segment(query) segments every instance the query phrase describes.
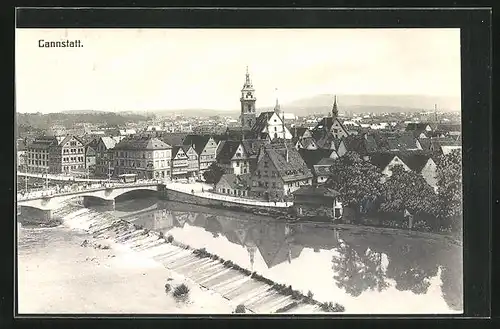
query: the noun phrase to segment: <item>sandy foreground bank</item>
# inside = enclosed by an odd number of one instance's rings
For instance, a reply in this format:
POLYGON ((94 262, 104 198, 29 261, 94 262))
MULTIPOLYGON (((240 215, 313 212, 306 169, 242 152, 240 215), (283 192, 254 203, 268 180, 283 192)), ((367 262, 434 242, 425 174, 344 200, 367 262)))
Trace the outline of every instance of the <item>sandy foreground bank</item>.
POLYGON ((169 270, 154 260, 141 257, 126 247, 108 240, 96 239, 84 232, 78 232, 65 227, 37 229, 21 228, 19 237, 20 245, 18 252, 18 309, 20 314, 27 313, 145 313, 149 314, 176 313, 231 313, 235 307, 225 298, 209 290, 203 290, 191 280, 169 270), (184 282, 190 287, 189 300, 185 302, 176 302, 171 293, 166 295, 164 287, 167 282, 174 286, 184 282), (96 248, 98 244, 111 247, 109 249, 96 248), (84 240, 88 241, 88 246, 81 246, 84 240))

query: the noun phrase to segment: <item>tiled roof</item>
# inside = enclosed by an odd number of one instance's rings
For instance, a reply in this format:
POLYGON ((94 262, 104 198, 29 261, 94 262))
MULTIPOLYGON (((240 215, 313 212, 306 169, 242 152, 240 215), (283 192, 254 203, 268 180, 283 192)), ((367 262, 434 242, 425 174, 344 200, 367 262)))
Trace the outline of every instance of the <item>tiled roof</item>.
MULTIPOLYGON (((175 145, 177 146, 172 146, 172 159, 174 159, 177 155, 177 154, 182 148, 183 152, 185 152, 182 146, 181 146, 175 145)), ((185 156, 187 158, 188 158, 186 154, 185 156)))
POLYGON ((427 123, 408 123, 405 130, 408 131, 420 131, 418 132, 424 131, 429 124, 427 123))
POLYGON ((248 140, 246 139, 242 141, 243 146, 249 158, 254 158, 258 156, 259 149, 264 145, 268 144, 270 142, 266 139, 250 139, 248 140))
POLYGON ((220 180, 218 181, 220 182, 223 180, 227 182, 230 187, 230 188, 235 189, 240 189, 240 190, 249 188, 248 187, 248 183, 247 178, 248 180, 248 174, 244 175, 238 176, 235 174, 230 173, 228 174, 224 174, 222 175, 220 180))
POLYGON ((307 137, 305 138, 301 138, 299 141, 299 145, 304 149, 311 147, 309 146, 317 147, 316 142, 313 137, 307 137))
POLYGON ((285 182, 312 178, 313 176, 307 165, 302 158, 296 149, 288 147, 286 150, 283 145, 275 144, 271 144, 263 147, 263 151, 267 154, 277 170, 279 175, 285 182), (288 162, 286 155, 288 151, 288 162))
POLYGON ((316 144, 319 148, 333 150, 337 150, 340 143, 340 139, 335 138, 330 132, 323 134, 320 138, 316 140, 316 144))
POLYGON ((332 165, 335 161, 335 159, 327 157, 322 159, 316 164, 319 166, 328 166, 332 165))
POLYGON ((52 136, 42 136, 37 138, 26 147, 29 149, 48 149, 53 146, 57 146, 59 144, 56 137, 52 136))
POLYGON ((105 137, 101 137, 101 139, 105 147, 109 150, 109 149, 113 149, 120 140, 114 137, 110 137, 106 136, 105 137))
POLYGON ((308 168, 311 168, 324 158, 328 158, 332 151, 330 150, 325 150, 321 149, 313 150, 300 149, 298 152, 306 164, 308 168))
POLYGON ((183 143, 185 145, 194 145, 195 151, 199 154, 202 152, 206 145, 209 140, 210 140, 211 136, 207 135, 188 135, 184 138, 183 143))
POLYGON ((188 135, 185 133, 163 133, 159 134, 158 138, 164 142, 172 146, 178 146, 183 144, 183 142, 184 138, 188 135))
POLYGON ((267 126, 267 124, 269 120, 275 112, 271 111, 267 111, 269 112, 261 112, 259 116, 254 124, 252 128, 252 131, 258 133, 262 132, 267 126))
POLYGON ((431 145, 431 139, 429 138, 422 138, 418 139, 421 146, 423 150, 429 150, 431 145))
POLYGON ((429 155, 421 154, 413 153, 415 154, 402 154, 398 156, 410 169, 416 172, 421 172, 424 167, 427 163, 429 161, 430 157, 429 155))
POLYGON ((308 129, 307 127, 295 127, 291 128, 290 126, 289 130, 294 138, 298 137, 302 137, 304 134, 308 129))
POLYGON ((355 152, 361 155, 367 155, 367 154, 379 151, 379 146, 377 142, 372 135, 368 134, 363 134, 361 135, 353 135, 345 137, 342 141, 343 141, 347 151, 355 152))
POLYGON ((388 164, 393 160, 396 155, 393 153, 383 152, 385 153, 378 153, 371 155, 370 160, 371 163, 376 166, 380 169, 382 170, 387 167, 388 164))
POLYGON ((457 131, 461 131, 461 124, 439 124, 436 128, 437 131, 448 132, 457 131))
POLYGON ((153 137, 154 138, 148 137, 127 137, 122 140, 117 144, 113 147, 117 150, 162 150, 171 149, 171 146, 165 143, 157 138, 153 137))
POLYGON ((226 140, 228 141, 223 141, 221 145, 219 146, 216 157, 218 161, 222 163, 226 163, 230 162, 241 143, 242 142, 238 141, 226 140))

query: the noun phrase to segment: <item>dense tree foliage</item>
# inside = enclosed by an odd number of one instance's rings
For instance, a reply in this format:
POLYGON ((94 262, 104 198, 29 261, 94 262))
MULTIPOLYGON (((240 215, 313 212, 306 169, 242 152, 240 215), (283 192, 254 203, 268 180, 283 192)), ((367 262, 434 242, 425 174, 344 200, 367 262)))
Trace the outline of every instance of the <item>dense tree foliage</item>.
POLYGON ((454 225, 459 225, 462 219, 462 199, 463 195, 462 186, 462 162, 460 150, 454 150, 454 151, 446 155, 440 157, 437 162, 437 175, 438 197, 439 204, 438 205, 439 217, 445 220, 452 220, 454 225))
POLYGON ((205 178, 206 183, 213 184, 215 185, 220 179, 224 173, 224 170, 215 162, 210 165, 210 166, 207 171, 206 170, 203 174, 204 180, 205 178))
POLYGON ((383 185, 384 195, 380 210, 390 212, 402 212, 406 210, 412 215, 425 214, 437 215, 437 197, 433 189, 425 180, 421 175, 412 171, 406 171, 400 164, 392 168, 392 174, 383 185))
POLYGON ((369 162, 362 159, 355 152, 347 152, 344 156, 337 159, 330 168, 332 174, 330 178, 327 182, 328 186, 338 191, 341 195, 344 206, 351 207, 358 209, 362 201, 367 198, 379 198, 382 194, 382 185, 380 181, 382 175, 377 167, 369 162))

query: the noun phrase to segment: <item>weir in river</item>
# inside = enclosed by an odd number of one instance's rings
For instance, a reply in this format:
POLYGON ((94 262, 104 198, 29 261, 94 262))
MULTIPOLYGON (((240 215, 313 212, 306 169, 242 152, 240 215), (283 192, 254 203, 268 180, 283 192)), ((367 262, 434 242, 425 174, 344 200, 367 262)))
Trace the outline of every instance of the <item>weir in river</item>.
POLYGON ((272 285, 260 281, 235 269, 225 266, 220 259, 202 258, 194 254, 192 249, 176 242, 168 243, 159 229, 148 229, 119 218, 108 212, 100 212, 94 209, 84 208, 79 205, 69 204, 54 211, 54 216, 59 218, 66 224, 72 227, 87 230, 97 239, 111 239, 146 257, 151 258, 168 268, 189 278, 204 288, 219 294, 235 303, 244 305, 247 310, 253 313, 312 313, 323 312, 319 302, 295 294, 278 292, 272 285))

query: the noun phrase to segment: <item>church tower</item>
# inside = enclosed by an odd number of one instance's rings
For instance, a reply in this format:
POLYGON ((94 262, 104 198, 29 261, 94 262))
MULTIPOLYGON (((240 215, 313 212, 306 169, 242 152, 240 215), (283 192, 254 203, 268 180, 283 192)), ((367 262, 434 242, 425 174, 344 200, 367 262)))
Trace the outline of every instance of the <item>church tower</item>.
POLYGON ((332 117, 334 121, 338 116, 338 115, 337 98, 335 94, 334 98, 334 102, 332 110, 332 117))
POLYGON ((241 106, 241 110, 240 121, 243 129, 251 129, 254 124, 256 120, 256 113, 255 102, 256 104, 255 90, 251 82, 247 66, 246 71, 246 77, 245 82, 241 91, 241 96, 240 100, 241 106))

